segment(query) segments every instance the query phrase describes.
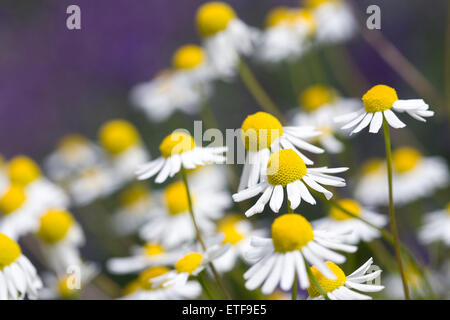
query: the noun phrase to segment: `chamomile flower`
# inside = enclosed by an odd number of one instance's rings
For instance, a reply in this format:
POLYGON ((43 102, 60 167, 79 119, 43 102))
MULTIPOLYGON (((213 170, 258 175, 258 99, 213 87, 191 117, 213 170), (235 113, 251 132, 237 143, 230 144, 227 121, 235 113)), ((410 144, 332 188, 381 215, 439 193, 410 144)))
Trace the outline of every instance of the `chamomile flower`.
POLYGON ((172 177, 181 170, 182 167, 186 169, 193 169, 199 166, 216 163, 224 163, 226 159, 222 154, 228 149, 225 147, 215 147, 205 148, 197 146, 192 136, 184 132, 175 131, 164 139, 160 145, 161 156, 155 160, 153 160, 146 164, 140 166, 136 172, 139 180, 148 179, 156 175, 155 182, 160 183, 164 182, 168 177, 172 177))
POLYGON ((380 158, 374 158, 367 161, 362 165, 362 169, 359 175, 359 179, 356 184, 355 189, 355 199, 366 205, 374 206, 375 205, 386 203, 388 195, 388 189, 386 167, 385 160, 380 158))
POLYGON ((265 112, 258 112, 247 117, 241 127, 241 139, 247 152, 247 154, 239 186, 239 190, 249 187, 255 186, 260 180, 265 171, 268 159, 271 153, 283 149, 292 149, 309 165, 314 163, 297 149, 302 149, 314 153, 322 153, 323 149, 317 147, 303 140, 319 136, 321 133, 310 126, 304 127, 283 127, 278 119, 270 114, 265 112))
POLYGON ((351 10, 344 0, 307 0, 306 3, 307 8, 313 10, 317 24, 316 38, 319 44, 327 44, 340 43, 351 39, 356 32, 357 28, 356 22, 351 10))
POLYGON ((188 114, 193 114, 198 112, 202 101, 210 95, 211 89, 209 82, 215 75, 209 63, 207 62, 206 55, 202 47, 193 44, 189 44, 181 47, 175 52, 172 58, 172 69, 164 71, 156 76, 151 81, 139 84, 134 87, 131 92, 131 100, 133 104, 144 111, 150 120, 159 122, 165 120, 178 110, 188 114))
MULTIPOLYGON (((365 282, 372 281, 381 275, 382 270, 377 270, 367 274, 367 272, 373 263, 373 259, 371 258, 354 272, 348 276, 346 276, 342 269, 332 262, 327 261, 326 264, 336 276, 334 280, 327 279, 315 266, 310 269, 320 285, 326 293, 328 298, 332 300, 371 300, 372 297, 358 292, 378 292, 384 289, 384 286, 380 285, 363 283, 365 282)), ((324 300, 324 298, 315 286, 311 285, 308 289, 309 299, 318 300, 324 300)))
POLYGON ((309 191, 307 186, 316 191, 325 195, 328 200, 334 195, 322 186, 322 184, 337 187, 342 187, 346 185, 343 178, 333 176, 329 174, 344 172, 349 168, 329 168, 325 167, 317 168, 307 168, 305 163, 301 157, 292 149, 284 149, 270 155, 267 165, 267 176, 263 181, 256 185, 241 191, 233 195, 233 200, 239 202, 253 197, 261 193, 263 194, 252 207, 244 213, 248 217, 260 213, 264 210, 266 204, 270 201, 269 205, 272 210, 277 213, 280 209, 283 203, 284 197, 284 189, 286 188, 290 207, 295 210, 300 204, 302 199, 312 205, 316 204, 316 201, 309 191))
MULTIPOLYGON (((329 211, 328 216, 314 221, 312 223, 315 228, 323 230, 338 231, 352 231, 347 240, 349 243, 356 244, 361 241, 369 242, 374 239, 380 236, 379 231, 368 225, 364 222, 356 218, 349 215, 336 207, 332 207, 329 211)), ((351 199, 342 199, 336 202, 346 210, 378 227, 383 227, 387 222, 386 216, 374 212, 363 207, 357 202, 351 199)))
POLYGON ((340 97, 337 91, 331 88, 320 85, 316 85, 306 88, 299 96, 299 105, 305 111, 292 110, 291 112, 293 115, 291 124, 294 126, 315 126, 322 134, 315 139, 328 153, 338 153, 342 151, 344 147, 341 141, 335 137, 340 136, 339 127, 333 119, 339 115, 344 114, 358 110, 362 104, 358 99, 352 98, 346 98, 340 97))
POLYGON ((369 90, 363 95, 362 100, 364 105, 364 109, 360 111, 356 111, 342 116, 336 117, 335 121, 340 122, 349 122, 341 128, 348 129, 355 127, 350 134, 358 133, 370 125, 369 132, 374 133, 378 133, 385 119, 392 128, 402 128, 406 126, 395 114, 392 110, 400 113, 405 112, 415 119, 421 121, 426 122, 424 118, 433 116, 435 112, 428 110, 430 106, 421 99, 399 100, 395 89, 385 85, 376 85, 369 90))
POLYGON ((254 28, 248 26, 236 16, 235 11, 228 4, 218 1, 212 1, 204 4, 199 7, 196 16, 196 22, 198 31, 203 39, 203 44, 208 58, 214 70, 225 79, 234 75, 241 56, 245 56, 249 55, 254 51, 257 40, 259 36, 259 32, 254 28))
POLYGON ((115 174, 121 179, 123 183, 135 178, 134 172, 135 168, 149 160, 149 155, 141 140, 140 136, 136 128, 130 122, 120 119, 114 119, 116 120, 111 120, 102 125, 99 131, 99 139, 102 146, 110 157, 115 174))
POLYGON ((444 209, 440 210, 429 213, 425 215, 425 222, 423 226, 420 231, 419 236, 422 241, 427 244, 437 241, 442 241, 446 246, 450 246, 450 201, 444 209))
POLYGON ((27 298, 32 299, 37 298, 38 290, 42 288, 42 283, 37 273, 35 268, 28 259, 23 255, 19 245, 13 240, 0 232, 0 300, 14 300, 27 298))
POLYGON ((124 297, 121 299, 130 300, 171 300, 192 299, 198 297, 202 291, 200 284, 196 281, 188 281, 184 283, 175 283, 169 286, 169 285, 164 286, 160 284, 154 288, 153 283, 154 279, 162 276, 170 272, 170 268, 159 266, 151 267, 142 272, 138 278, 127 285, 124 290, 124 297))
POLYGON ((69 266, 83 266, 79 250, 79 247, 84 244, 84 235, 80 227, 69 212, 64 209, 55 209, 48 210, 45 214, 41 216, 39 227, 36 234, 40 241, 43 254, 48 264, 57 274, 64 274, 69 266))
POLYGON ((107 267, 110 272, 117 274, 123 274, 137 272, 152 266, 163 265, 169 265, 174 264, 180 255, 180 250, 175 249, 173 250, 168 250, 160 244, 155 242, 151 243, 149 242, 142 246, 132 248, 133 255, 128 257, 114 258, 108 260, 107 267))
MULTIPOLYGON (((183 182, 179 181, 171 184, 166 187, 161 195, 154 198, 157 202, 153 208, 149 211, 149 220, 139 231, 140 236, 147 241, 152 241, 161 242, 164 246, 171 247, 178 245, 183 242, 195 240, 196 234, 189 211, 189 206, 186 187, 183 182)), ((210 232, 214 231, 214 225, 213 220, 220 218, 226 209, 231 205, 230 194, 226 191, 211 190, 197 185, 192 185, 190 190, 191 194, 193 208, 199 228, 205 232, 210 232)))
POLYGON ((276 63, 285 60, 293 60, 301 56, 311 45, 311 39, 316 30, 316 25, 314 16, 310 10, 304 9, 297 9, 285 7, 276 7, 268 13, 266 20, 266 28, 261 36, 257 54, 259 59, 264 62, 276 63))
POLYGON ((357 248, 344 242, 347 235, 312 229, 311 225, 303 216, 294 213, 282 215, 274 220, 271 229, 271 238, 263 238, 253 237, 251 241, 251 248, 247 253, 248 259, 259 259, 243 276, 246 281, 245 286, 248 290, 253 290, 262 285, 262 293, 271 294, 280 283, 281 290, 290 290, 293 286, 295 275, 297 274, 299 286, 303 289, 309 288, 310 283, 307 274, 305 263, 309 263, 315 266, 329 279, 336 280, 336 276, 324 261, 329 260, 342 264, 346 257, 331 250, 339 250, 347 252, 355 252, 357 248))

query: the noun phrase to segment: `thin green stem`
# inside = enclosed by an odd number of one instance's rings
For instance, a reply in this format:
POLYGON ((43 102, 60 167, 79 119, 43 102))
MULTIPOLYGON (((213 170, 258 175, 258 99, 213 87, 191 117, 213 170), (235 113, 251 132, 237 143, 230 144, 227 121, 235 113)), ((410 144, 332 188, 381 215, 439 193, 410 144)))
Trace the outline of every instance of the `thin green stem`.
POLYGON ((294 281, 291 293, 291 300, 297 300, 298 281, 297 274, 296 272, 295 274, 294 281))
POLYGON ((197 277, 198 282, 199 282, 203 290, 207 297, 211 300, 216 300, 209 289, 203 276, 203 273, 205 272, 201 272, 197 277))
POLYGON ((329 300, 330 300, 327 294, 327 293, 322 287, 315 276, 314 275, 308 263, 308 262, 305 261, 306 270, 309 278, 312 283, 312 284, 324 298, 324 299, 329 300))
POLYGON ((403 289, 406 300, 410 300, 408 286, 404 270, 403 265, 400 248, 400 242, 398 234, 393 197, 392 172, 392 162, 391 147, 389 127, 387 123, 386 119, 383 118, 383 126, 384 132, 386 153, 387 171, 388 176, 389 198, 389 211, 391 227, 394 243, 395 252, 398 264, 399 271, 402 279, 403 289))
MULTIPOLYGON (((191 195, 188 182, 186 169, 183 166, 181 169, 182 177, 186 190, 188 201, 189 212, 196 232, 197 238, 204 252, 207 250, 205 243, 202 238, 201 233, 196 220, 194 214, 191 195)), ((226 299, 230 300, 231 298, 224 286, 221 278, 214 266, 212 262, 208 264, 219 287, 226 298, 226 299)))
POLYGON ((239 73, 244 83, 250 92, 263 110, 276 116, 283 124, 287 123, 285 118, 282 113, 275 104, 265 91, 257 80, 248 66, 241 58, 238 65, 239 73))

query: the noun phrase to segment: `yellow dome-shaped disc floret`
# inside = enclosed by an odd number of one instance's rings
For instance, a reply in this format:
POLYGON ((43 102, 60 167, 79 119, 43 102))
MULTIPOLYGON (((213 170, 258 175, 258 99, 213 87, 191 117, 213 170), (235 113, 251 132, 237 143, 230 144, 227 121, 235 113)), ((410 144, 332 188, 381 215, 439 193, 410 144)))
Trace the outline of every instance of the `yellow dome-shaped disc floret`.
POLYGON ((9 163, 8 167, 8 171, 9 177, 12 183, 20 184, 25 186, 29 184, 38 179, 41 175, 41 171, 38 165, 30 158, 26 156, 15 156, 9 163))
POLYGON ((336 91, 334 89, 330 88, 320 85, 315 85, 309 87, 301 93, 299 97, 299 104, 309 111, 314 111, 325 105, 332 103, 336 100, 338 96, 336 91))
POLYGON ((241 127, 242 131, 241 137, 243 142, 246 149, 250 151, 257 151, 262 149, 267 148, 277 139, 283 135, 283 129, 281 124, 277 118, 268 113, 264 112, 257 112, 257 113, 247 116, 243 123, 241 127))
POLYGON ((363 95, 362 99, 364 106, 366 112, 370 113, 374 113, 387 110, 392 108, 394 102, 398 100, 398 97, 395 89, 385 85, 376 85, 369 90, 363 95))
POLYGON ((40 239, 46 243, 51 244, 55 244, 64 239, 74 222, 72 217, 70 213, 64 210, 55 209, 51 209, 44 214, 40 219, 40 227, 37 233, 40 239))
POLYGON ((271 232, 273 244, 275 251, 282 253, 298 250, 314 239, 313 229, 310 223, 301 215, 293 213, 294 214, 285 214, 275 219, 271 228, 271 232))
POLYGON ((223 243, 229 243, 233 245, 241 241, 244 237, 244 236, 239 229, 238 231, 238 225, 237 225, 242 219, 237 215, 232 214, 234 215, 228 215, 222 219, 218 222, 218 232, 220 232, 224 234, 224 238, 223 243))
POLYGON ((236 17, 234 10, 227 4, 223 2, 216 1, 212 2, 208 2, 199 7, 196 17, 197 27, 199 32, 203 37, 207 37, 212 36, 226 29, 228 25, 228 23, 236 17))
POLYGON ((300 179, 307 174, 307 169, 304 161, 294 150, 290 149, 285 149, 274 153, 270 156, 267 167, 267 174, 268 182, 272 185, 280 185, 286 187, 288 184, 300 179))
POLYGON ((110 153, 114 155, 120 154, 126 150, 130 147, 138 144, 140 140, 139 135, 136 129, 132 124, 127 121, 119 119, 109 121, 102 125, 99 131, 99 139, 103 147, 110 153))
POLYGON ((416 150, 412 148, 406 147, 402 147, 404 148, 399 148, 394 151, 392 155, 393 165, 394 169, 399 173, 404 173, 408 172, 412 170, 419 164, 422 159, 422 155, 416 150))
MULTIPOLYGON (((343 271, 335 264, 327 260, 326 264, 331 271, 336 275, 337 279, 335 280, 331 280, 325 277, 315 266, 311 267, 311 270, 314 276, 317 280, 319 284, 323 289, 327 293, 331 292, 336 289, 344 285, 346 281, 346 277, 343 271)), ((317 297, 321 295, 315 286, 313 284, 307 289, 310 297, 317 297)))
POLYGON ((341 1, 342 0, 306 0, 305 3, 305 5, 306 7, 314 9, 324 4, 329 3, 341 1))
POLYGON ((65 299, 77 299, 80 293, 80 288, 76 288, 75 284, 71 283, 72 281, 71 277, 69 276, 64 276, 59 279, 58 280, 58 291, 61 297, 65 299))
MULTIPOLYGON (((167 207, 170 214, 175 215, 189 211, 189 205, 186 187, 185 187, 184 183, 180 181, 181 182, 176 182, 169 185, 165 188, 164 192, 164 196, 167 207)), ((196 200, 191 196, 193 202, 196 200)))
POLYGON ((121 205, 127 207, 132 206, 140 202, 141 201, 145 201, 149 199, 150 197, 150 193, 149 191, 144 184, 140 183, 135 183, 133 184, 122 191, 119 197, 119 201, 121 205))
POLYGON ((269 28, 277 26, 283 23, 287 23, 289 19, 291 11, 291 9, 285 6, 279 6, 275 7, 269 11, 266 17, 265 24, 267 28, 269 28))
POLYGON ((161 245, 156 243, 146 243, 144 246, 144 250, 146 255, 148 256, 152 256, 161 254, 165 252, 165 251, 161 245))
POLYGON ((292 24, 304 23, 307 27, 307 28, 309 35, 314 34, 317 29, 317 24, 314 13, 309 9, 299 8, 301 9, 296 9, 292 10, 289 19, 292 24))
MULTIPOLYGON (((336 203, 344 209, 357 216, 360 216, 361 212, 361 206, 355 201, 351 199, 341 199, 336 203)), ((340 209, 336 207, 332 207, 329 212, 329 215, 336 220, 345 220, 353 218, 354 217, 350 215, 340 209)))
POLYGON ((142 272, 139 276, 137 280, 141 288, 145 290, 149 290, 153 289, 152 286, 151 280, 157 277, 161 276, 170 271, 168 268, 160 266, 154 266, 156 267, 151 267, 142 272))
POLYGON ((23 205, 26 200, 26 194, 23 185, 13 184, 7 190, 0 198, 0 214, 7 215, 12 213, 18 209, 23 205))
POLYGON ((183 258, 179 259, 175 265, 175 269, 178 273, 182 273, 186 272, 190 275, 198 268, 201 266, 201 263, 203 259, 203 255, 201 253, 195 252, 191 252, 184 256, 183 258))
POLYGON ((57 148, 62 155, 67 161, 74 162, 78 161, 83 155, 82 151, 89 143, 87 139, 83 136, 78 134, 71 134, 62 138, 58 144, 57 148))
POLYGON ((19 245, 13 240, 7 236, 1 233, 0 234, 0 270, 14 263, 21 255, 21 250, 19 245))
POLYGON ((192 69, 199 66, 203 63, 205 59, 205 55, 203 50, 199 45, 188 44, 190 45, 185 45, 181 47, 177 50, 173 56, 172 61, 173 67, 177 69, 186 70, 192 69))
POLYGON ((195 148, 195 142, 192 136, 186 133, 182 132, 174 132, 165 138, 164 138, 159 148, 161 153, 163 157, 168 158, 174 155, 179 154, 190 151, 195 148))
POLYGON ((383 167, 384 163, 385 162, 381 159, 370 159, 372 160, 368 160, 363 166, 362 169, 362 173, 365 175, 373 175, 379 173, 383 167))

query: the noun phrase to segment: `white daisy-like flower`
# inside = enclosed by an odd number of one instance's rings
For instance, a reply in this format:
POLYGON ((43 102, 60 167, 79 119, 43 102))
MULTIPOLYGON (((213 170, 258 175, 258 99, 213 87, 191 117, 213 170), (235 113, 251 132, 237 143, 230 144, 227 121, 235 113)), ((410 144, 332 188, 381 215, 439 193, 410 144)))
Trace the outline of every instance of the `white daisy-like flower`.
POLYGON ((223 153, 227 151, 227 147, 209 147, 205 148, 197 146, 192 136, 186 132, 175 131, 163 140, 159 148, 161 153, 160 157, 145 164, 139 167, 136 172, 139 180, 148 179, 156 175, 155 182, 160 183, 164 182, 168 177, 172 177, 181 170, 182 167, 186 169, 193 169, 199 166, 203 166, 209 164, 220 163, 224 163, 226 159, 223 153))
POLYGON ((160 244, 155 242, 151 243, 150 242, 142 246, 132 248, 133 255, 128 257, 113 258, 107 261, 107 266, 108 270, 113 273, 118 274, 135 273, 133 272, 141 271, 149 267, 154 266, 172 265, 176 262, 180 255, 180 250, 176 249, 168 250, 160 244))
POLYGON ((420 231, 419 236, 423 243, 427 244, 438 241, 442 241, 446 246, 450 247, 450 201, 444 209, 425 214, 425 222, 423 226, 420 231))
POLYGON ((434 115, 434 111, 428 110, 430 106, 421 99, 399 100, 395 89, 385 85, 376 85, 366 92, 362 98, 364 106, 363 110, 354 112, 334 118, 338 122, 348 122, 341 129, 349 129, 355 127, 350 134, 358 133, 370 125, 369 132, 374 133, 378 133, 382 125, 384 120, 393 128, 402 128, 406 126, 395 114, 392 110, 400 113, 405 112, 415 119, 421 121, 425 122, 425 117, 430 117, 434 115))
POLYGON ((193 299, 199 296, 202 291, 200 284, 196 281, 188 281, 184 283, 172 283, 174 284, 164 286, 161 284, 156 287, 153 286, 153 280, 168 273, 171 271, 167 267, 155 266, 156 267, 151 267, 142 272, 138 278, 127 285, 124 290, 124 296, 120 299, 129 300, 172 300, 193 299))
POLYGON ((248 56, 254 51, 256 43, 259 37, 259 33, 257 29, 248 26, 237 17, 233 9, 227 3, 216 1, 212 1, 201 5, 198 10, 196 16, 196 22, 198 30, 203 39, 203 43, 208 59, 212 66, 215 72, 225 79, 229 78, 234 75, 240 60, 240 56, 248 56))
MULTIPOLYGON (((448 186, 449 177, 448 168, 444 159, 440 157, 425 157, 416 149, 409 147, 402 147, 394 150, 392 154, 393 168, 393 197, 396 204, 402 205, 430 195, 438 189, 448 186), (420 180, 420 184, 416 183, 420 180)), ((357 185, 356 194, 357 199, 363 203, 370 205, 384 204, 388 204, 388 194, 387 179, 385 163, 377 161, 370 164, 372 170, 367 169, 369 172, 363 175, 357 185)))
POLYGON ((357 247, 344 243, 347 235, 318 230, 314 230, 310 224, 302 215, 294 214, 285 214, 275 219, 271 228, 271 238, 252 238, 251 243, 252 248, 247 253, 248 259, 259 259, 243 276, 246 281, 245 286, 248 290, 253 290, 262 285, 262 293, 271 294, 280 283, 281 290, 291 290, 296 274, 299 284, 302 289, 310 287, 310 281, 308 277, 305 262, 317 267, 328 279, 336 280, 336 276, 324 261, 328 260, 343 264, 346 257, 333 251, 338 250, 348 252, 355 252, 357 247))
POLYGON ((247 155, 245 161, 239 186, 239 190, 249 187, 253 187, 261 180, 266 168, 267 162, 271 153, 283 149, 293 149, 303 160, 308 166, 314 162, 298 150, 300 149, 315 153, 322 153, 324 150, 309 143, 304 140, 319 136, 322 132, 315 130, 312 126, 296 127, 283 127, 278 119, 266 112, 258 112, 247 117, 241 127, 241 139, 247 151, 247 155))
POLYGON ((137 130, 130 122, 120 119, 114 119, 116 120, 111 120, 102 125, 99 131, 99 139, 101 144, 109 156, 116 176, 124 183, 136 178, 134 172, 137 167, 145 163, 149 160, 149 155, 141 140, 140 136, 137 130))
POLYGON ((215 266, 218 272, 227 272, 233 269, 238 258, 242 258, 245 262, 247 260, 244 254, 250 247, 250 241, 252 236, 264 236, 264 230, 254 230, 250 222, 240 217, 242 216, 235 214, 228 214, 217 222, 217 232, 224 235, 223 244, 230 244, 230 249, 219 258, 215 260, 215 266))
MULTIPOLYGON (((140 236, 147 241, 154 242, 160 242, 165 246, 171 248, 183 242, 195 240, 196 232, 189 211, 189 205, 186 187, 183 182, 179 181, 168 185, 160 196, 155 195, 155 202, 158 201, 155 205, 149 212, 150 220, 139 231, 140 236)), ((209 233, 214 231, 215 227, 213 221, 221 217, 226 209, 231 205, 231 199, 229 193, 223 190, 211 190, 200 186, 192 185, 190 189, 193 207, 198 225, 201 231, 209 233)))
POLYGON ((349 168, 329 168, 325 167, 317 168, 307 168, 301 157, 293 149, 283 149, 271 155, 267 164, 267 176, 263 181, 256 185, 243 190, 233 195, 233 200, 237 202, 252 198, 261 193, 263 194, 252 207, 244 213, 248 217, 262 212, 268 202, 271 209, 277 213, 280 209, 283 203, 284 197, 284 188, 286 188, 290 208, 295 209, 300 205, 302 199, 313 205, 317 202, 308 190, 307 186, 316 191, 323 194, 328 200, 334 195, 321 185, 327 185, 337 187, 344 187, 346 184, 344 179, 329 174, 344 172, 349 168))
MULTIPOLYGON (((326 293, 327 297, 332 300, 371 300, 373 297, 357 292, 378 292, 384 289, 385 286, 373 284, 367 284, 367 282, 372 281, 381 275, 382 270, 377 270, 368 274, 367 272, 373 264, 373 259, 371 258, 359 268, 347 277, 342 269, 332 262, 328 261, 325 263, 337 278, 334 280, 327 279, 316 267, 312 267, 311 270, 320 285, 326 293)), ((311 285, 308 289, 309 299, 318 300, 323 300, 325 299, 314 285, 311 285)))
MULTIPOLYGON (((370 226, 366 223, 350 215, 336 207, 332 207, 329 212, 328 217, 326 217, 313 221, 312 224, 316 229, 320 229, 338 232, 352 231, 352 232, 349 236, 347 241, 352 244, 356 244, 361 241, 368 242, 380 236, 380 234, 378 230, 370 226)), ((387 217, 381 214, 372 211, 362 206, 357 202, 351 199, 341 199, 336 203, 344 209, 378 227, 384 227, 387 223, 387 217)))
POLYGON ((339 125, 334 120, 337 116, 358 110, 362 105, 361 100, 353 98, 346 98, 340 97, 336 90, 320 85, 316 85, 306 88, 299 96, 299 104, 305 111, 299 111, 298 109, 291 111, 292 115, 291 125, 296 126, 313 126, 323 134, 318 136, 316 141, 329 153, 338 153, 342 151, 345 145, 335 137, 340 135, 339 125))
POLYGON ((260 37, 260 41, 257 52, 257 57, 263 62, 277 63, 286 60, 294 60, 298 58, 310 47, 312 38, 316 30, 316 25, 314 16, 311 10, 295 8, 281 7, 274 7, 268 14, 266 20, 266 28, 260 37))
POLYGON ((340 43, 349 40, 355 35, 357 28, 356 21, 351 10, 344 0, 306 0, 306 6, 313 10, 317 23, 316 40, 321 44, 327 44, 340 43))
POLYGON ((0 232, 0 300, 14 300, 23 299, 26 297, 30 299, 36 299, 38 294, 38 290, 42 288, 42 283, 37 273, 35 268, 28 259, 23 255, 19 245, 13 240, 0 232))
POLYGON ((189 44, 181 47, 176 51, 172 58, 173 64, 172 69, 161 72, 155 77, 151 81, 139 84, 132 89, 130 97, 133 104, 144 111, 150 120, 159 122, 168 119, 174 112, 178 110, 188 114, 198 113, 202 100, 210 96, 211 92, 210 80, 214 77, 214 73, 206 58, 203 48, 193 44, 189 44))
POLYGON ((76 222, 70 213, 64 209, 55 208, 48 211, 40 217, 39 226, 36 234, 40 241, 43 254, 50 268, 58 274, 62 274, 66 272, 68 267, 73 266, 82 266, 83 264, 78 248, 84 244, 84 235, 82 229, 76 222))

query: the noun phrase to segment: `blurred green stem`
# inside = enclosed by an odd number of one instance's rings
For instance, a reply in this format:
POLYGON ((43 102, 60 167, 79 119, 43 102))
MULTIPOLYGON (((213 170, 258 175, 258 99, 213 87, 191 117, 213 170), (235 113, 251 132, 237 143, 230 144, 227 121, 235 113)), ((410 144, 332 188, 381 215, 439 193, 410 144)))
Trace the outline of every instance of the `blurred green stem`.
POLYGON ((297 300, 298 281, 297 274, 295 271, 295 275, 292 289, 291 296, 291 300, 297 300))
POLYGON ((216 300, 209 289, 204 278, 204 275, 203 275, 205 271, 202 271, 197 277, 197 279, 201 286, 203 290, 207 297, 211 300, 216 300))

